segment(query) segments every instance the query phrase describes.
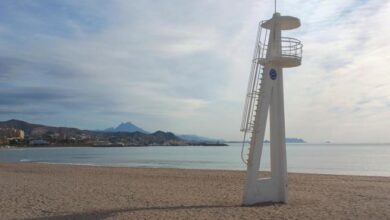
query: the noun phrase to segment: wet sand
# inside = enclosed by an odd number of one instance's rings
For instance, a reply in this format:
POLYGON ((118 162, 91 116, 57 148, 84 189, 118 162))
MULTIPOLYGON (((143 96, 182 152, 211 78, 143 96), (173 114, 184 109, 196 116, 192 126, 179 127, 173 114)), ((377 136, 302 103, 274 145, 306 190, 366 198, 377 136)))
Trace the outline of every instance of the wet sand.
POLYGON ((249 207, 241 206, 241 199, 244 180, 244 172, 240 171, 192 170, 168 169, 122 168, 37 164, 25 163, 0 163, 0 219, 390 219, 390 177, 337 176, 333 175, 301 174, 289 173, 289 204, 266 204, 249 207))

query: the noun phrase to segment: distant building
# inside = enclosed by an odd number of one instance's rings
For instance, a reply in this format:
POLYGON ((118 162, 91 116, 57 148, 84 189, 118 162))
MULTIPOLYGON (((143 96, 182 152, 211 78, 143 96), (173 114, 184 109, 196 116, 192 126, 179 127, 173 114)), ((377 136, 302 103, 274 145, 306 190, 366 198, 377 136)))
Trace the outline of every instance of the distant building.
POLYGON ((17 140, 24 140, 25 136, 25 134, 23 130, 11 128, 0 128, 0 138, 3 138, 17 140))
POLYGON ((16 133, 16 138, 18 138, 20 140, 24 140, 25 139, 25 135, 24 131, 19 129, 15 129, 16 131, 15 135, 16 133))

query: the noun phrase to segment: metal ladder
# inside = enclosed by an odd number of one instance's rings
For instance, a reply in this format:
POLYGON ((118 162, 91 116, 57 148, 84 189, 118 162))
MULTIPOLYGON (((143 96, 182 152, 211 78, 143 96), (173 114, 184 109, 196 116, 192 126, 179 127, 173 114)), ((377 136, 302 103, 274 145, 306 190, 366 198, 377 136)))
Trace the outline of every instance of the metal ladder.
POLYGON ((267 45, 261 41, 267 42, 268 38, 268 30, 266 29, 264 34, 262 37, 262 29, 261 25, 264 21, 259 24, 254 52, 253 56, 251 69, 246 98, 241 125, 241 129, 244 133, 241 152, 241 157, 242 161, 246 164, 248 159, 244 157, 244 150, 247 143, 247 138, 251 144, 252 139, 252 133, 254 129, 255 120, 256 112, 257 108, 261 107, 263 98, 262 99, 263 93, 262 89, 263 81, 264 66, 261 64, 260 60, 266 58, 267 49, 267 45))

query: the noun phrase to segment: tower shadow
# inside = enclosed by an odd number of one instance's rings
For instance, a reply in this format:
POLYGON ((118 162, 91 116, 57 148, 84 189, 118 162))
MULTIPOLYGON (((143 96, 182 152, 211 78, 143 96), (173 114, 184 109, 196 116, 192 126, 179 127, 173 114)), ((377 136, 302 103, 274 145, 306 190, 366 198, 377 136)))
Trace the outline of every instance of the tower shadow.
POLYGON ((65 214, 61 215, 57 215, 42 217, 32 218, 28 218, 24 220, 58 220, 81 219, 105 219, 109 217, 115 216, 116 214, 123 213, 127 213, 143 211, 156 211, 160 210, 167 211, 171 211, 191 209, 199 209, 199 210, 203 209, 224 208, 243 208, 260 207, 273 206, 279 203, 273 203, 262 203, 254 205, 249 206, 237 205, 204 205, 182 206, 166 206, 168 207, 161 206, 151 207, 129 208, 121 208, 115 209, 99 210, 83 212, 65 214))
POLYGON ((221 206, 215 205, 200 205, 198 206, 169 206, 165 207, 161 206, 153 207, 128 208, 109 209, 105 210, 98 210, 85 212, 73 213, 62 215, 57 215, 44 217, 30 218, 25 219, 28 220, 58 220, 79 219, 104 219, 117 214, 122 213, 130 212, 149 211, 156 211, 160 210, 169 211, 181 210, 190 209, 201 209, 224 208, 236 208, 241 206, 237 206, 219 205, 221 206))

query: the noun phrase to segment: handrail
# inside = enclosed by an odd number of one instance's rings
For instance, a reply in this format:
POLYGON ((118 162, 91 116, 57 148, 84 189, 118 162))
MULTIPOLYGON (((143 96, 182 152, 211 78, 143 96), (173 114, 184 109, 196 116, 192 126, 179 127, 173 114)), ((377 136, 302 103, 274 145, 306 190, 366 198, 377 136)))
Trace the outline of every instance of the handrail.
MULTIPOLYGON (((288 37, 282 37, 281 40, 281 57, 287 57, 301 59, 302 57, 302 51, 303 45, 300 40, 294 38, 288 37)), ((262 53, 257 57, 252 62, 256 62, 261 59, 265 59, 266 57, 266 52, 268 49, 268 44, 267 44, 260 41, 258 43, 258 47, 262 48, 262 53)))
MULTIPOLYGON (((257 33, 256 42, 253 55, 252 63, 246 96, 241 125, 241 129, 244 133, 241 152, 241 158, 245 164, 246 162, 244 154, 244 150, 246 143, 247 138, 251 139, 250 132, 252 132, 254 128, 254 123, 255 113, 257 109, 261 106, 262 94, 262 89, 261 89, 263 78, 262 79, 264 65, 263 61, 267 58, 268 44, 269 36, 268 29, 266 29, 264 35, 262 32, 262 25, 264 21, 259 23, 259 28, 257 33)), ((297 39, 289 37, 282 37, 281 39, 280 58, 292 58, 301 61, 303 44, 297 39)), ((275 57, 271 57, 270 59, 275 59, 275 57)))
POLYGON ((300 59, 302 58, 302 51, 303 45, 300 40, 294 38, 288 37, 282 37, 281 40, 281 56, 284 57, 290 57, 300 59))
MULTIPOLYGON (((256 100, 254 96, 249 94, 258 91, 259 87, 259 71, 259 67, 256 62, 252 62, 251 70, 247 90, 247 97, 245 102, 244 109, 241 126, 241 131, 247 131, 249 130, 248 126, 248 122, 252 120, 253 110, 255 103, 256 100)), ((262 34, 262 30, 261 26, 264 21, 263 21, 258 24, 258 26, 259 26, 257 34, 255 46, 253 56, 253 61, 261 57, 259 57, 263 52, 264 48, 262 48, 259 44, 260 41, 261 43, 262 34)), ((268 35, 267 32, 263 35, 266 36, 268 35)))
POLYGON ((259 96, 260 91, 261 83, 260 84, 263 69, 256 60, 267 54, 265 52, 267 48, 261 45, 262 37, 264 37, 263 41, 266 42, 268 35, 268 30, 266 29, 263 35, 261 26, 265 21, 259 22, 259 25, 252 62, 246 98, 244 108, 243 116, 242 118, 241 129, 244 133, 241 152, 241 157, 242 161, 246 164, 246 160, 244 156, 244 150, 248 133, 253 129, 253 122, 256 106, 257 108, 257 103, 259 96))

